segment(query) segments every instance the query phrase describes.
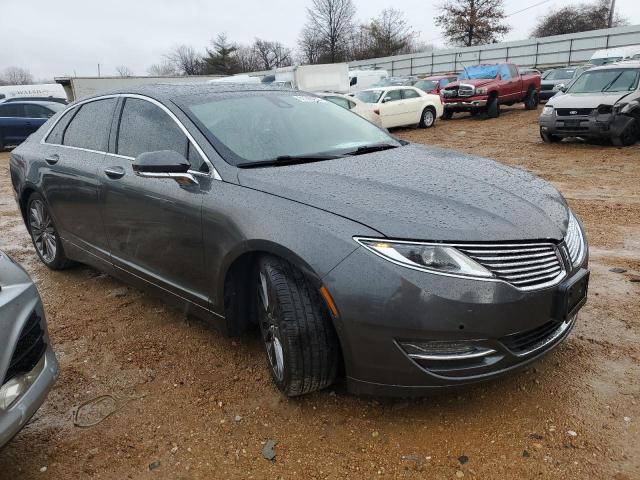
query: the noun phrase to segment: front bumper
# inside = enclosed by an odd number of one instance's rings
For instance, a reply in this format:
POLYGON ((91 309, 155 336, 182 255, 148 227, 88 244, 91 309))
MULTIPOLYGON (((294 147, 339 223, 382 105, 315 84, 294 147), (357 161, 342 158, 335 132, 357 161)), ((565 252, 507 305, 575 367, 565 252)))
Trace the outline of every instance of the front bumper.
MULTIPOLYGON (((504 282, 484 281, 435 275, 402 267, 376 257, 360 247, 322 280, 331 293, 340 313, 336 325, 344 356, 348 387, 351 392, 376 395, 407 396, 421 395, 446 387, 460 386, 494 378, 524 366, 548 352, 567 336, 575 324, 575 315, 563 322, 553 320, 561 285, 534 291, 522 291, 504 282), (490 354, 449 362, 422 360, 412 357, 403 345, 422 342, 466 343, 490 354)), ((567 282, 582 270, 575 269, 563 282, 567 282)))
POLYGON ((594 113, 588 116, 559 116, 554 113, 553 115, 541 115, 539 118, 539 124, 542 132, 548 134, 564 137, 607 138, 619 136, 624 130, 634 119, 625 115, 603 114, 594 113))
POLYGON ((488 101, 486 97, 471 97, 465 100, 457 99, 443 99, 443 105, 444 109, 455 111, 468 111, 482 108, 486 107, 488 101))

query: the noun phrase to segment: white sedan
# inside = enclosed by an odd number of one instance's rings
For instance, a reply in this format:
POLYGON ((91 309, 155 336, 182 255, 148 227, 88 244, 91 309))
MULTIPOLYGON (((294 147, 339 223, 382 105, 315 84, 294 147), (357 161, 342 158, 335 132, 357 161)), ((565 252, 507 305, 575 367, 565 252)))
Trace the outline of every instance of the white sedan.
POLYGON ((354 96, 360 100, 374 106, 374 111, 379 114, 384 128, 417 125, 421 128, 429 128, 433 126, 436 119, 443 114, 443 107, 439 96, 426 93, 419 89, 408 86, 390 86, 386 87, 374 88, 361 91, 354 96))
POLYGON ((371 105, 362 101, 355 97, 338 93, 329 93, 319 93, 319 95, 325 99, 342 107, 352 111, 379 127, 383 127, 379 113, 375 112, 375 108, 371 105))

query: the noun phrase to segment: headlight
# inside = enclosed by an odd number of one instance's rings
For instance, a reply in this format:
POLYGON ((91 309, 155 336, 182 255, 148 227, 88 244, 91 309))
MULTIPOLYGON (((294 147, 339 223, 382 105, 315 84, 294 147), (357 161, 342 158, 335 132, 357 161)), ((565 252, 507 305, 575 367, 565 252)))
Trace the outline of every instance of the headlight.
POLYGON ((492 273, 482 266, 453 247, 435 244, 388 241, 380 239, 354 238, 358 243, 382 258, 402 266, 419 270, 448 275, 479 277, 493 277, 492 273))
POLYGON ((613 107, 612 109, 613 113, 617 115, 618 114, 629 104, 625 103, 616 103, 613 107))
POLYGON ((478 95, 486 95, 487 93, 487 88, 476 88, 475 90, 475 94, 478 95))
POLYGON ((549 115, 553 115, 554 111, 554 110, 553 106, 546 106, 543 108, 542 115, 548 116, 549 115))
POLYGON ((572 264, 576 266, 580 265, 583 261, 586 253, 584 233, 583 233, 579 223, 571 210, 569 213, 569 219, 567 231, 565 238, 565 242, 567 246, 572 264))

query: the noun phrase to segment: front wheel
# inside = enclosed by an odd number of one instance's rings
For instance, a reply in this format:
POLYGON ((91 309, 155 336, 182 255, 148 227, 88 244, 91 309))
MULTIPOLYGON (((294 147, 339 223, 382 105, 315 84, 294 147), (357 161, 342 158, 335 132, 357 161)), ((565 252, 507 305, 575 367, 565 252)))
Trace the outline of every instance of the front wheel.
POLYGON ((37 255, 46 266, 53 270, 59 270, 67 268, 73 264, 65 255, 61 240, 58 234, 51 216, 43 197, 38 193, 33 193, 29 198, 27 206, 27 224, 37 255))
POLYGON ((453 110, 445 108, 441 117, 444 120, 450 120, 453 116, 454 113, 453 110))
POLYGON ((492 96, 489 100, 487 106, 487 117, 490 118, 495 118, 499 117, 500 113, 500 104, 498 99, 496 96, 492 96))
POLYGON ((629 123, 619 136, 614 136, 611 140, 614 146, 630 146, 636 143, 636 142, 640 137, 640 126, 638 120, 634 120, 629 123))
POLYGON ((539 96, 538 92, 534 89, 533 88, 528 91, 528 92, 526 97, 524 101, 524 105, 526 110, 533 110, 537 108, 539 104, 539 96))
POLYGON ((259 261, 255 278, 257 293, 257 315, 271 373, 273 380, 279 389, 287 396, 297 396, 325 388, 334 382, 337 375, 340 355, 338 340, 328 312, 317 290, 302 272, 286 261, 272 256, 262 256, 259 261))
POLYGON ((561 141, 561 137, 549 133, 543 132, 541 128, 540 131, 540 136, 543 141, 548 144, 560 142, 561 141))
POLYGON ((419 124, 419 128, 430 128, 434 125, 436 117, 436 113, 434 107, 427 107, 422 111, 421 119, 419 124))

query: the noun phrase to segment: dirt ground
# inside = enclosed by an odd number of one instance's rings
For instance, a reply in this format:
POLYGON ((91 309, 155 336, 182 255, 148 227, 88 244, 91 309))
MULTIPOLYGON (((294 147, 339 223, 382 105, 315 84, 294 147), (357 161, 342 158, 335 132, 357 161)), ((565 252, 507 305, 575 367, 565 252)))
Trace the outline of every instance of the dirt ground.
POLYGON ((284 399, 271 383, 258 339, 226 339, 203 323, 184 317, 158 300, 91 269, 82 266, 65 272, 49 272, 37 259, 14 202, 7 170, 9 153, 0 154, 0 247, 21 262, 33 276, 44 299, 52 340, 61 365, 61 376, 44 406, 25 429, 0 454, 0 478, 205 478, 321 478, 636 479, 640 478, 640 284, 632 281, 640 272, 640 145, 625 149, 574 142, 545 146, 537 136, 536 113, 513 107, 497 120, 455 119, 428 130, 401 130, 394 133, 407 139, 462 150, 530 170, 556 185, 585 223, 591 247, 592 282, 589 299, 570 338, 537 364, 512 376, 458 392, 409 401, 359 398, 345 394, 339 387, 296 399, 284 399), (114 396, 80 411, 79 421, 87 423, 115 407, 117 411, 91 428, 74 427, 74 412, 86 402, 105 394, 114 396), (261 452, 267 439, 277 442, 274 461, 266 460, 261 452), (615 266, 628 270, 622 274, 609 271, 615 266))

